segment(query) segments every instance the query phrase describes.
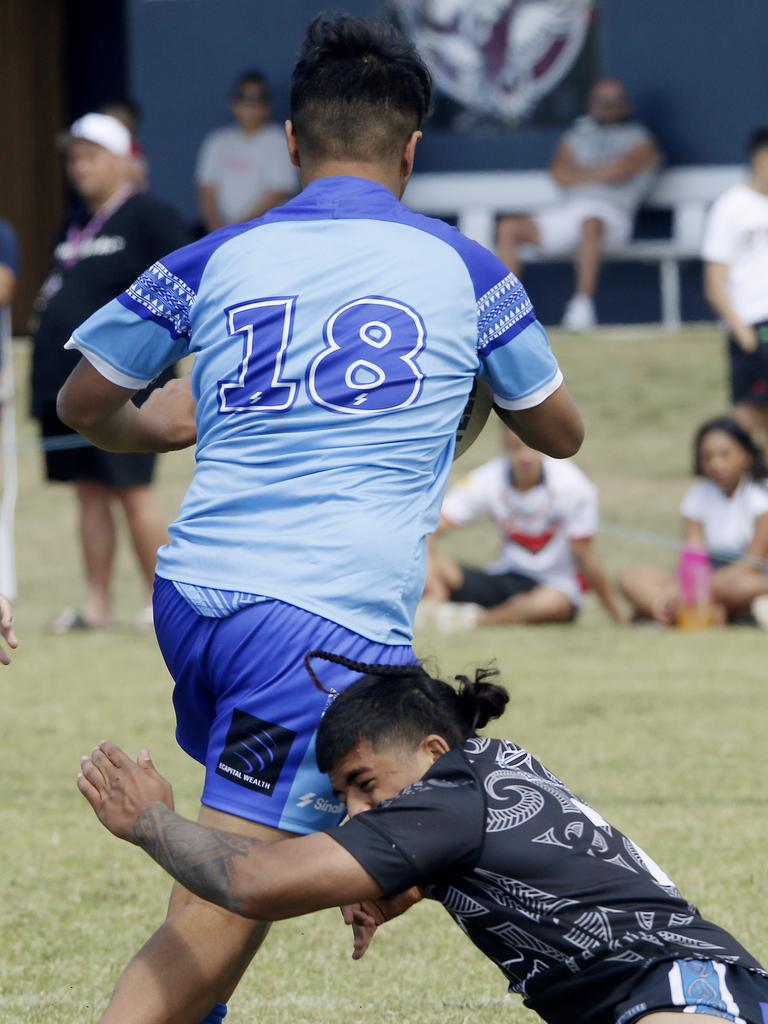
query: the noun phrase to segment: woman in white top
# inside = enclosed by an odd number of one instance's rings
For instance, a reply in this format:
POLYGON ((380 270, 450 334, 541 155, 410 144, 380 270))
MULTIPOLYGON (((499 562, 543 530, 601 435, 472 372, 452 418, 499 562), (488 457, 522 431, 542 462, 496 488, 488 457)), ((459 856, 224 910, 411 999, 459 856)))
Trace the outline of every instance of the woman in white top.
MULTIPOLYGON (((694 472, 701 478, 688 489, 681 504, 685 544, 702 548, 708 552, 713 569, 713 600, 720 619, 724 622, 752 611, 761 624, 766 610, 760 600, 768 591, 768 491, 765 485, 766 469, 762 454, 749 434, 734 419, 723 417, 708 421, 699 428, 694 443, 694 472)), ((674 623, 679 602, 678 586, 675 577, 667 571, 648 567, 633 567, 624 571, 619 579, 622 592, 636 610, 637 619, 654 619, 666 625, 674 623)))

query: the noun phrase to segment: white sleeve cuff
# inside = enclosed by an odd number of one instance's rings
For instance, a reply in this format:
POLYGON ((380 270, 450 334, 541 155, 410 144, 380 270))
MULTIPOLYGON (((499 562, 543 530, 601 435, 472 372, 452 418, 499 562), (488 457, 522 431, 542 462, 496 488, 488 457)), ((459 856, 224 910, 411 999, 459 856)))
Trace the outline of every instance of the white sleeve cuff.
POLYGON ((76 350, 82 354, 100 374, 112 383, 123 388, 134 390, 140 390, 146 387, 151 383, 152 379, 141 379, 130 376, 116 369, 101 357, 82 346, 73 335, 65 345, 65 349, 76 350))
POLYGON ((494 393, 493 398, 496 405, 503 409, 511 411, 520 411, 536 407, 543 402, 560 387, 563 382, 563 376, 559 367, 555 374, 548 382, 529 394, 519 399, 513 400, 502 398, 494 393))

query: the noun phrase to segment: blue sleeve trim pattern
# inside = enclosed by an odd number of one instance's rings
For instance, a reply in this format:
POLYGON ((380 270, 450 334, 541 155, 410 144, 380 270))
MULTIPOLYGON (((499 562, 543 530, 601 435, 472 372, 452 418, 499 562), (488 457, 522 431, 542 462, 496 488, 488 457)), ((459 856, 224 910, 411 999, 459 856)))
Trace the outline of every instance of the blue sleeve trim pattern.
POLYGON ((162 262, 158 261, 140 275, 127 291, 118 297, 122 304, 135 312, 144 319, 151 319, 168 330, 174 340, 183 337, 189 337, 191 309, 197 294, 179 277, 171 272, 162 262))
POLYGON ((511 340, 508 334, 510 328, 517 327, 516 334, 535 319, 535 313, 530 299, 522 284, 514 274, 510 273, 481 296, 477 301, 478 323, 478 354, 484 358, 497 348, 511 340))

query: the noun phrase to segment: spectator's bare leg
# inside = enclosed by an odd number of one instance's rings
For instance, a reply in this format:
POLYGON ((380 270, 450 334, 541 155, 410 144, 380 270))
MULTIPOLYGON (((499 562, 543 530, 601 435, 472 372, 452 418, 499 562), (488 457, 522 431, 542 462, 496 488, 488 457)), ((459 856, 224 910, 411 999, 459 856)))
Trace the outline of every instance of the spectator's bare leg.
POLYGON ((732 411, 733 417, 746 431, 752 435, 757 435, 763 427, 761 420, 761 411, 758 407, 748 403, 741 402, 734 405, 732 411))
POLYGON ((575 257, 576 285, 576 294, 594 298, 602 262, 602 248, 604 229, 604 222, 594 216, 583 220, 581 227, 581 238, 575 257))
POLYGON ((82 609, 83 616, 90 625, 101 626, 109 624, 111 613, 111 596, 110 589, 112 569, 116 547, 116 528, 111 506, 111 491, 103 485, 89 481, 77 481, 76 492, 79 504, 80 535, 86 578, 87 593, 82 609))
MULTIPOLYGON (((198 1024, 217 1003, 226 1003, 269 930, 269 924, 243 918, 198 898, 177 884, 173 888, 166 920, 130 962, 117 983, 100 1024, 198 1024)), ((254 837, 264 842, 274 842, 288 834, 202 806, 197 820, 207 826, 254 837)))
POLYGON ((768 409, 747 403, 739 403, 734 406, 732 411, 734 419, 747 431, 764 450, 768 453, 768 409))
POLYGON ((425 600, 442 602, 450 600, 451 594, 458 589, 464 581, 464 574, 460 565, 453 559, 439 552, 432 552, 430 556, 426 582, 423 596, 425 600))
POLYGON ((768 594, 768 575, 758 569, 740 565, 732 565, 718 570, 713 576, 713 593, 715 601, 725 607, 729 615, 741 613, 748 611, 754 599, 768 594))
POLYGON ((531 217, 518 215, 500 217, 497 223, 496 238, 496 252, 500 260, 518 277, 522 271, 522 263, 519 252, 519 247, 524 244, 540 245, 540 234, 536 223, 531 217))
POLYGON ((667 571, 651 567, 636 567, 628 567, 620 574, 618 583, 621 592, 635 610, 635 619, 656 620, 669 625, 673 621, 677 596, 677 586, 674 576, 667 571))
POLYGON ((596 319, 593 298, 597 285, 602 259, 602 248, 604 225, 600 218, 590 217, 581 222, 580 240, 574 256, 575 270, 575 291, 565 308, 562 325, 566 329, 579 332, 591 329, 596 324, 596 319))
POLYGON ((568 621, 572 618, 573 606, 565 594, 548 586, 542 585, 536 587, 527 593, 517 595, 500 604, 485 610, 480 614, 477 622, 478 626, 513 624, 560 622, 568 621))
POLYGON ((157 503, 149 485, 120 488, 116 493, 125 511, 129 531, 136 556, 150 594, 153 588, 157 551, 168 539, 165 518, 157 503))

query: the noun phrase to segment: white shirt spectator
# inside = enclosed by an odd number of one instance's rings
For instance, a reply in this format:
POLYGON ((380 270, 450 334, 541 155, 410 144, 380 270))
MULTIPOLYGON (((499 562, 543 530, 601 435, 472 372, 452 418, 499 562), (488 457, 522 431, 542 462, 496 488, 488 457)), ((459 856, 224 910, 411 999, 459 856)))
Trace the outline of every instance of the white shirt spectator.
POLYGON ((257 132, 248 135, 235 126, 224 127, 209 134, 202 144, 197 163, 196 178, 198 185, 209 185, 216 188, 217 204, 225 223, 236 223, 246 218, 262 197, 270 191, 290 193, 296 190, 296 173, 288 154, 283 130, 275 124, 267 124, 257 132))
POLYGON ((561 591, 576 605, 582 604, 583 594, 570 546, 570 540, 591 538, 596 532, 598 525, 598 501, 596 488, 576 465, 570 462, 543 457, 543 483, 526 491, 517 490, 512 481, 509 462, 503 455, 473 471, 447 492, 441 513, 451 525, 462 526, 483 514, 492 518, 500 532, 502 544, 501 556, 487 569, 492 574, 516 572, 561 591))
POLYGON ((731 300, 739 316, 748 324, 755 324, 768 320, 768 197, 744 183, 732 187, 716 200, 710 211, 706 226, 702 250, 703 260, 729 265, 728 281, 731 300))
POLYGON ((700 524, 704 532, 705 547, 711 556, 727 560, 735 560, 744 554, 753 538, 757 519, 768 511, 768 487, 745 477, 731 496, 727 496, 714 482, 707 479, 699 480, 691 486, 684 496, 680 509, 683 516, 700 524))

